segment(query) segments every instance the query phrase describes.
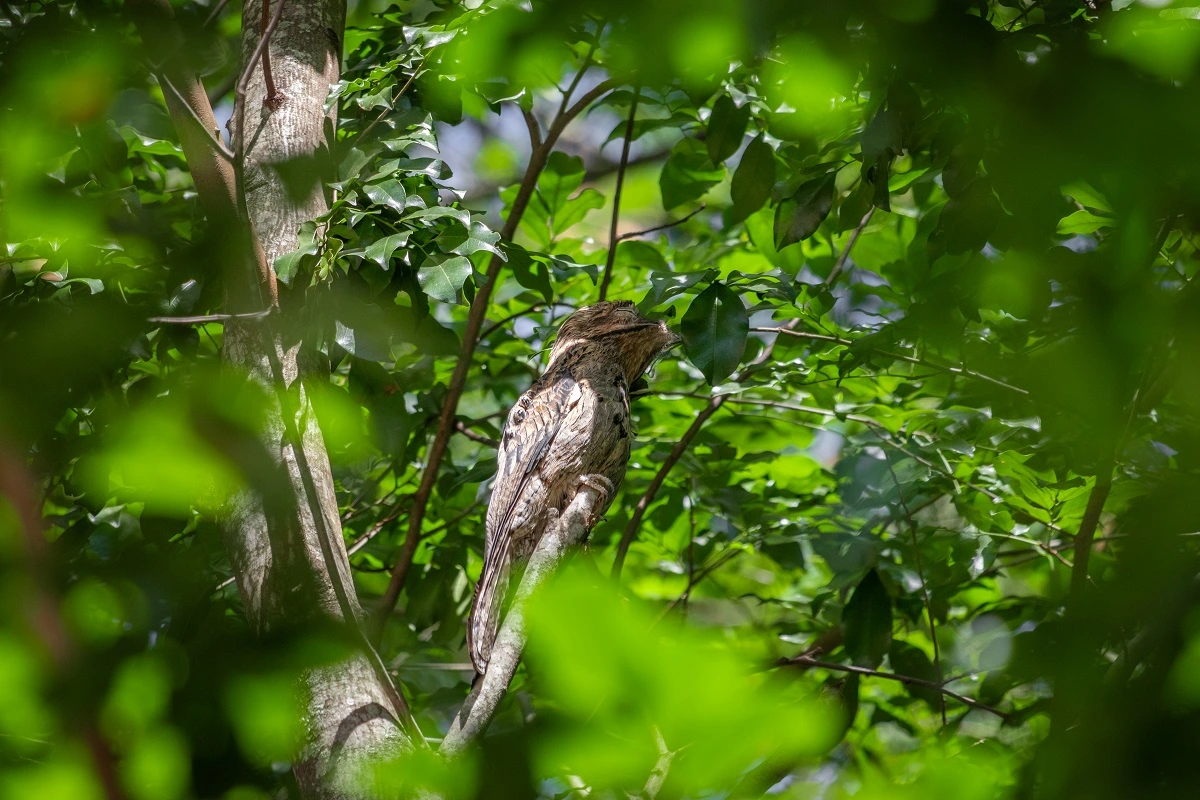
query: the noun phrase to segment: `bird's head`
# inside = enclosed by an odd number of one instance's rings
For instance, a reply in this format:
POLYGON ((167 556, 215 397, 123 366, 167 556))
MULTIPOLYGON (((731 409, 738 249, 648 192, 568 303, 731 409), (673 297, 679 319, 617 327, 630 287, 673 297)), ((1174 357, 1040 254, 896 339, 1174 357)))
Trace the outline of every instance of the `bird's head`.
POLYGON ((626 376, 630 383, 643 373, 658 356, 681 341, 680 337, 668 328, 665 322, 644 318, 631 301, 606 301, 582 308, 571 314, 561 326, 551 352, 551 363, 577 345, 586 342, 611 342, 621 358, 626 376))

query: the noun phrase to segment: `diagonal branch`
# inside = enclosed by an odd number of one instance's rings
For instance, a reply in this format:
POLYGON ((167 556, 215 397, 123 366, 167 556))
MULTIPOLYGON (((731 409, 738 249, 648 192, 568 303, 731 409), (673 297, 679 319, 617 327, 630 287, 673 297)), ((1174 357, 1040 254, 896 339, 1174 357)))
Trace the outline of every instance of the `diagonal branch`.
POLYGON ((908 685, 918 686, 936 691, 971 708, 991 713, 1005 720, 1009 718, 1009 714, 972 698, 950 690, 936 682, 897 673, 887 673, 860 667, 819 660, 805 655, 801 655, 790 659, 782 659, 778 666, 794 666, 823 669, 891 680, 908 685))
POLYGON ((605 301, 612 276, 618 239, 617 232, 620 216, 620 202, 633 135, 640 92, 640 87, 635 87, 629 109, 622 150, 616 177, 613 199, 613 207, 610 228, 608 249, 603 277, 599 289, 598 300, 605 301))
MULTIPOLYGON (((705 423, 730 397, 729 393, 711 396, 707 405, 699 412, 691 425, 672 449, 634 508, 633 513, 620 538, 614 558, 612 576, 614 580, 620 577, 628 549, 637 534, 647 509, 654 500, 666 478, 705 423)), ((750 364, 734 376, 733 382, 742 382, 754 368, 768 359, 778 338, 765 347, 761 354, 750 364)), ((800 322, 798 318, 787 323, 778 330, 789 329, 800 322)))
MULTIPOLYGON (((480 338, 490 300, 504 262, 500 255, 492 255, 485 278, 472 301, 463 338, 462 350, 451 378, 433 442, 429 447, 427 461, 420 485, 414 495, 403 548, 377 612, 374 632, 377 639, 387 618, 395 607, 409 571, 421 537, 421 528, 428 503, 450 440, 455 431, 457 407, 464 390, 474 351, 480 338)), ((539 146, 533 149, 530 160, 507 219, 500 233, 503 241, 511 242, 536 187, 537 181, 557 141, 567 124, 585 110, 598 98, 620 84, 619 79, 608 79, 589 90, 574 104, 558 115, 548 128, 539 146)))
POLYGON ((525 614, 530 596, 545 583, 572 548, 583 543, 587 537, 596 506, 600 502, 599 493, 589 486, 583 484, 569 506, 540 540, 527 566, 513 602, 498 632, 485 673, 477 680, 443 740, 439 753, 446 757, 454 757, 483 734, 504 696, 520 662, 526 642, 526 627, 525 614))

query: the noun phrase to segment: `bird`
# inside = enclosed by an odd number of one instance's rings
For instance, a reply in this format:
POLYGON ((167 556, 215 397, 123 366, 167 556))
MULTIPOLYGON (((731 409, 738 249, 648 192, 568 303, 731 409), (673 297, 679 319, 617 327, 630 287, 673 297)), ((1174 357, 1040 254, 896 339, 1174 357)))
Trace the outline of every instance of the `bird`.
POLYGON ((625 474, 631 446, 630 391, 656 359, 682 340, 663 322, 645 318, 631 301, 602 301, 575 311, 561 324, 545 370, 508 412, 498 450, 497 469, 485 521, 484 563, 467 624, 467 642, 473 666, 481 676, 485 672, 502 616, 512 576, 529 558, 551 522, 571 503, 580 488, 586 485, 596 490, 600 497, 588 527, 604 514, 625 474))

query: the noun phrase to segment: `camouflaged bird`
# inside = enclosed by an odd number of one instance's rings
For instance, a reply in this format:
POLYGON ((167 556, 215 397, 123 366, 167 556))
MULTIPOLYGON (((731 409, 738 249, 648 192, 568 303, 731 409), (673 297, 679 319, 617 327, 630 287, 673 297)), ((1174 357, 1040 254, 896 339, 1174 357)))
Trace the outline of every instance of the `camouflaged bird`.
POLYGON ((631 302, 603 302, 576 311, 561 325, 545 371, 522 396, 507 416, 498 453, 498 467, 487 514, 484 564, 467 627, 468 646, 475 669, 482 675, 487 665, 500 622, 514 564, 526 562, 549 525, 570 503, 583 484, 599 490, 601 500, 594 513, 597 518, 607 509, 625 472, 630 452, 630 389, 657 357, 680 340, 664 323, 643 318, 631 302))

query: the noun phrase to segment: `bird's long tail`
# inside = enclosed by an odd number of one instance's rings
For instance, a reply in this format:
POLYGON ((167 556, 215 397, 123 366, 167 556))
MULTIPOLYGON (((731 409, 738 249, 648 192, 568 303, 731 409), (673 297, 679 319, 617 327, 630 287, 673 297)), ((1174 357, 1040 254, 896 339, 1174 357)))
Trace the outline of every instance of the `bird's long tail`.
POLYGON ((476 587, 472 606, 467 625, 467 642, 471 659, 476 671, 482 675, 486 669, 501 620, 510 578, 510 560, 506 554, 497 553, 495 558, 486 560, 480 580, 476 587))

